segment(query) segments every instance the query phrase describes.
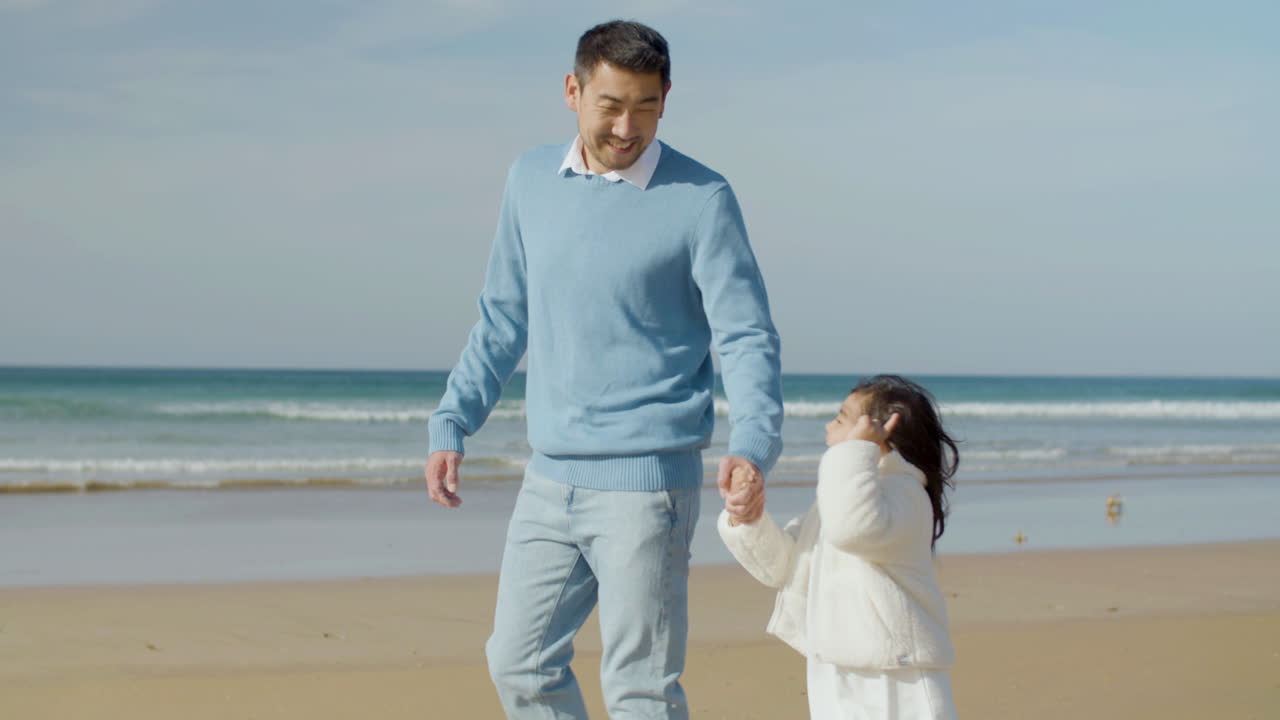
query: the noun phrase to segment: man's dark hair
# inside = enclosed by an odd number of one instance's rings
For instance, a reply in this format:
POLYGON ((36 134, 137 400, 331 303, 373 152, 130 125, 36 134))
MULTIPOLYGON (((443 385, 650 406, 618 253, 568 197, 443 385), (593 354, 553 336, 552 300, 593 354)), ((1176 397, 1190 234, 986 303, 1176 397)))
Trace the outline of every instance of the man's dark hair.
POLYGON ((600 62, 606 62, 619 68, 639 73, 659 73, 664 88, 670 85, 670 59, 667 42, 657 31, 643 24, 632 21, 615 20, 592 27, 580 37, 575 58, 574 72, 580 85, 586 85, 592 73, 600 62))

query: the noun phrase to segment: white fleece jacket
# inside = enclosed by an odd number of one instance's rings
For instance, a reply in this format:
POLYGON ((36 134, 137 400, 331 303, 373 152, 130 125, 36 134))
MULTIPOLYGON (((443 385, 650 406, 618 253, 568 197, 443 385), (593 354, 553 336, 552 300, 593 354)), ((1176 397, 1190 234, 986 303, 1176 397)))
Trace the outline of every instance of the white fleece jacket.
POLYGON ((760 582, 780 590, 767 630, 806 656, 830 664, 869 670, 904 668, 948 668, 954 661, 945 601, 938 584, 931 551, 933 509, 924 488, 924 474, 893 451, 881 458, 879 447, 870 441, 850 440, 828 448, 820 463, 816 504, 782 530, 767 512, 752 525, 729 526, 727 512, 722 512, 718 524, 720 535, 737 560, 760 582))

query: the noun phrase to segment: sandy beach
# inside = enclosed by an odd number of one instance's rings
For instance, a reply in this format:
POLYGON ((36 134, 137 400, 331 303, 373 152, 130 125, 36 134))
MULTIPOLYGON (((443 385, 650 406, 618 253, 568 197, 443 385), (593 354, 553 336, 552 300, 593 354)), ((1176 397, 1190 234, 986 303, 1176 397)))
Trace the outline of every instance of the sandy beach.
MULTIPOLYGON (((11 718, 462 718, 501 718, 481 655, 492 612, 495 578, 489 574, 258 584, 104 586, 0 589, 0 717, 11 718)), ((1280 711, 1280 540, 1207 545, 942 556, 939 561, 959 655, 954 677, 960 711, 967 718, 1275 718, 1280 711)), ((707 566, 693 569, 691 648, 685 682, 697 718, 805 718, 803 659, 762 631, 773 596, 734 566, 707 566)), ((580 637, 575 665, 594 717, 605 718, 596 677, 599 647, 593 618, 580 637)))

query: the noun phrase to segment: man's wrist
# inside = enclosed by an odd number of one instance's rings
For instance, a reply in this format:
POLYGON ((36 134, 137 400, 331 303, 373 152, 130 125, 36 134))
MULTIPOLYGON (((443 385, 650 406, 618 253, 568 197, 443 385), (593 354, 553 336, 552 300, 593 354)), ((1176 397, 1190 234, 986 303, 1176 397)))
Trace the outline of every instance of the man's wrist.
POLYGON ((753 464, 760 473, 764 475, 771 471, 780 450, 773 439, 763 436, 750 436, 739 438, 732 438, 728 454, 745 460, 753 464))
POLYGON ((446 418, 434 416, 428 420, 429 453, 440 451, 450 451, 464 454, 464 434, 457 424, 446 418))

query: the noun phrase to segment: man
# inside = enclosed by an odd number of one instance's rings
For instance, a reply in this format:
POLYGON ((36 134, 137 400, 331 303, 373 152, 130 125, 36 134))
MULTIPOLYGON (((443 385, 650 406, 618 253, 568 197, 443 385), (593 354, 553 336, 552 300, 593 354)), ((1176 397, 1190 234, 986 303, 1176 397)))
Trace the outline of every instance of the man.
MULTIPOLYGON (((719 355, 732 423, 728 454, 720 464, 718 483, 724 495, 731 472, 741 466, 761 480, 780 454, 779 342, 736 199, 724 178, 654 138, 671 82, 666 40, 640 23, 615 21, 589 29, 579 40, 574 69, 565 79, 565 101, 577 115, 578 135, 572 144, 535 148, 516 160, 509 173, 475 327, 429 424, 431 453, 425 471, 430 498, 447 508, 459 506, 458 473, 464 438, 479 430, 524 353, 528 351, 526 402, 531 457, 510 524, 500 576, 494 630, 486 646, 490 671, 508 718, 587 718, 582 698, 571 668, 574 636, 598 600, 603 650, 601 677, 606 705, 612 718, 688 718, 687 702, 679 680, 685 661, 689 546, 698 516, 703 458, 714 425, 712 342, 719 355)), ((758 517, 764 502, 759 482, 736 507, 747 517, 758 517)))

